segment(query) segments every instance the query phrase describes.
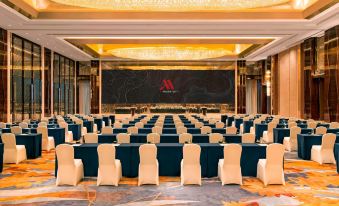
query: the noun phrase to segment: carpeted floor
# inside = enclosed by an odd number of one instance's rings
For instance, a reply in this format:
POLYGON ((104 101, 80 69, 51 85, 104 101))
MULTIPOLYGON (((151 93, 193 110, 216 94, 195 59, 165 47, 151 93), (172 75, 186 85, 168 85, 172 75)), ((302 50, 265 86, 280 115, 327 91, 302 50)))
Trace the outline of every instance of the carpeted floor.
MULTIPOLYGON (((251 206, 260 205, 270 206, 277 205, 339 205, 339 176, 336 172, 335 165, 320 165, 317 163, 309 161, 302 161, 295 159, 289 159, 285 161, 285 170, 286 186, 273 185, 265 188, 261 182, 257 179, 252 177, 245 177, 243 186, 234 185, 222 186, 217 178, 207 179, 203 179, 203 186, 180 186, 180 181, 179 177, 160 177, 161 186, 144 186, 140 187, 136 186, 138 179, 133 179, 123 178, 118 187, 103 186, 97 187, 95 178, 87 178, 76 187, 69 186, 59 187, 55 187, 54 168, 54 151, 47 153, 43 151, 43 157, 38 159, 26 161, 18 165, 5 165, 3 173, 0 176, 0 205, 72 205, 76 206, 85 205, 119 205, 123 206, 164 205, 195 205, 199 206, 230 205, 247 205, 251 206)), ((296 154, 286 154, 286 158, 295 158, 296 154)))

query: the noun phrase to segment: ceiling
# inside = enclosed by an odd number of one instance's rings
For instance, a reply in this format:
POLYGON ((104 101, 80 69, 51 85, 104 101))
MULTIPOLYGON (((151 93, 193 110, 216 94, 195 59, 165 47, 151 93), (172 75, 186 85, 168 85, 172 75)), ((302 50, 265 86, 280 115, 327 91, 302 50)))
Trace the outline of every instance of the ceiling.
MULTIPOLYGON (((92 59, 133 60, 139 59, 142 52, 148 51, 149 55, 143 60, 153 60, 151 54, 157 52, 163 55, 169 49, 176 49, 183 54, 198 52, 204 59, 225 60, 245 59, 253 61, 263 59, 270 55, 275 54, 299 43, 310 36, 321 36, 326 29, 339 24, 339 4, 332 0, 273 0, 252 1, 215 0, 220 3, 243 2, 236 7, 207 7, 202 4, 199 8, 187 3, 185 9, 177 10, 174 4, 165 5, 163 9, 148 7, 142 4, 145 0, 126 0, 125 2, 138 2, 134 7, 127 7, 123 4, 118 7, 105 7, 106 9, 97 6, 99 1, 88 1, 96 5, 86 5, 83 0, 61 1, 43 0, 2 0, 0 4, 0 26, 12 32, 64 55, 78 61, 87 61, 92 59), (82 2, 82 7, 65 4, 68 2, 82 2), (259 2, 266 4, 263 6, 255 3, 259 2), (149 48, 153 48, 151 53, 149 48)), ((206 2, 203 0, 176 0, 176 2, 206 2)), ((179 56, 173 56, 163 60, 173 60, 179 56)), ((158 2, 161 0, 147 0, 151 2, 158 2)), ((119 2, 116 0, 112 0, 104 2, 119 2)), ((197 58, 195 54, 191 58, 197 58)), ((162 2, 171 2, 172 0, 162 2)))

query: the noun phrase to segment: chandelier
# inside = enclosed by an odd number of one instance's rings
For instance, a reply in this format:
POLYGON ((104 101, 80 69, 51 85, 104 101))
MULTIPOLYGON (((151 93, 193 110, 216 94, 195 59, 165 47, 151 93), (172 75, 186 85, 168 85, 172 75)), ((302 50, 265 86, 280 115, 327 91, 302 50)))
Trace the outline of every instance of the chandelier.
POLYGON ((130 11, 171 11, 175 12, 180 11, 218 11, 227 10, 244 9, 248 9, 264 7, 268 7, 290 2, 290 0, 51 0, 51 1, 65 5, 97 9, 113 10, 130 11))
POLYGON ((109 50, 108 52, 117 57, 123 58, 127 58, 139 60, 194 60, 198 60, 221 57, 227 55, 231 55, 234 53, 231 51, 226 49, 220 48, 193 47, 186 47, 164 46, 157 47, 146 47, 124 48, 118 48, 109 50))

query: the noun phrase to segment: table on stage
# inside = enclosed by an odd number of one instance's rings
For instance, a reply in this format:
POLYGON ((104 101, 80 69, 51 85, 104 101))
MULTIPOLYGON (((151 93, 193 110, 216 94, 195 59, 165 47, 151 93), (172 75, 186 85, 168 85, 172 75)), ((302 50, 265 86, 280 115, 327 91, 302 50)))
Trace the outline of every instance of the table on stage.
MULTIPOLYGON (((183 144, 175 143, 162 143, 157 145, 157 157, 159 164, 159 176, 180 176, 180 163, 183 157, 183 144)), ((139 149, 140 143, 132 143, 130 144, 121 144, 116 147, 116 158, 120 160, 122 165, 122 170, 123 176, 130 177, 138 177, 139 153, 139 149)), ((202 177, 213 177, 217 176, 218 170, 218 161, 223 158, 223 145, 218 144, 201 143, 201 156, 200 158, 202 177)), ((266 157, 266 145, 248 144, 242 144, 242 154, 241 158, 242 176, 256 176, 257 172, 257 166, 258 160, 266 157)), ((83 144, 78 146, 74 146, 74 157, 77 159, 81 159, 84 165, 84 172, 85 176, 97 176, 98 164, 97 144, 83 144)), ((57 160, 56 162, 56 171, 57 169, 57 160)))
MULTIPOLYGON (((33 159, 37 158, 41 156, 42 146, 42 135, 40 134, 36 134, 30 133, 32 134, 21 134, 15 135, 16 137, 16 144, 19 145, 25 145, 27 157, 29 159, 33 159)), ((0 140, 0 143, 2 143, 2 140, 0 140)))
MULTIPOLYGON (((311 158, 311 150, 313 145, 321 145, 322 141, 322 135, 303 134, 299 134, 297 135, 298 151, 298 157, 305 160, 310 160, 311 158)), ((337 135, 336 138, 336 143, 339 143, 339 135, 337 135)))

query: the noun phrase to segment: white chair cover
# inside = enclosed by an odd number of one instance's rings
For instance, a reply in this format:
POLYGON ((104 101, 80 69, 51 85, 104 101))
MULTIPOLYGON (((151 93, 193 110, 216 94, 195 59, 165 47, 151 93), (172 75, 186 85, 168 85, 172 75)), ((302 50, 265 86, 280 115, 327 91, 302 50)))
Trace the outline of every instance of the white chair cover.
POLYGON ((98 134, 94 133, 87 133, 84 137, 84 142, 87 143, 98 143, 98 134))
POLYGON ((111 185, 118 186, 120 180, 122 176, 122 169, 120 160, 116 159, 115 160, 116 149, 115 151, 115 146, 111 144, 100 144, 97 149, 98 155, 99 164, 98 171, 97 185, 111 185))
POLYGON ((11 128, 11 133, 16 134, 14 135, 18 134, 22 134, 22 128, 19 126, 14 126, 12 127, 11 128))
POLYGON ((201 130, 201 134, 208 134, 212 133, 212 128, 208 126, 204 126, 200 128, 201 130))
POLYGON ((192 143, 192 134, 188 133, 181 133, 179 136, 179 143, 183 143, 181 144, 188 143, 192 143))
POLYGON ((53 137, 48 136, 48 131, 47 127, 43 126, 39 126, 37 129, 37 133, 41 133, 42 135, 42 150, 50 151, 50 150, 55 148, 55 144, 54 139, 53 137))
POLYGON ((237 134, 237 128, 233 126, 231 127, 226 127, 226 134, 237 134))
POLYGON ((130 134, 124 133, 120 133, 116 135, 117 143, 120 144, 126 144, 130 143, 130 134))
POLYGON ((160 142, 160 134, 156 133, 151 133, 147 134, 147 142, 154 144, 159 144, 160 142))
POLYGON ((322 126, 318 127, 317 127, 315 131, 315 134, 319 134, 323 135, 327 133, 327 128, 322 126))
POLYGON ((127 133, 132 134, 138 134, 138 127, 133 126, 135 127, 131 126, 133 127, 128 127, 127 129, 127 133))
POLYGON ((225 124, 223 122, 219 121, 220 122, 216 122, 215 127, 218 128, 224 128, 225 126, 225 124))
POLYGON ((81 180, 84 176, 83 164, 81 159, 74 159, 74 149, 72 145, 65 144, 61 144, 56 147, 56 153, 58 164, 57 176, 56 183, 57 186, 62 185, 71 185, 76 186, 81 180))
POLYGON ((181 127, 177 127, 177 128, 176 131, 177 129, 177 134, 187 133, 187 128, 183 126, 179 126, 181 127))
POLYGON ((255 143, 255 134, 250 133, 246 133, 242 135, 242 143, 255 143))
POLYGON ((211 133, 209 136, 209 143, 217 143, 224 142, 224 138, 222 134, 218 133, 211 133))
POLYGON ((330 163, 334 164, 336 163, 333 150, 336 139, 336 135, 331 133, 327 133, 329 134, 324 134, 322 140, 322 144, 320 145, 313 145, 311 151, 311 160, 315 161, 321 164, 326 163, 330 163))
POLYGON ((154 184, 159 185, 159 166, 157 158, 157 147, 153 144, 144 144, 139 147, 139 152, 140 160, 139 169, 138 186, 139 186, 143 184, 154 184))
POLYGON ((10 133, 5 133, 1 135, 2 141, 4 145, 4 149, 3 160, 4 163, 13 163, 17 164, 27 159, 26 150, 25 146, 23 145, 16 145, 16 138, 14 134, 10 133))
POLYGON ((201 149, 199 145, 195 144, 185 144, 183 148, 183 158, 181 162, 181 185, 192 184, 196 184, 201 185, 201 172, 200 157, 201 149))
POLYGON ((113 128, 109 126, 105 127, 101 129, 101 134, 113 134, 113 128))
POLYGON ((159 126, 156 126, 152 128, 152 133, 157 133, 161 135, 162 133, 163 128, 159 126))
POLYGON ((285 137, 283 141, 283 144, 286 150, 291 152, 292 151, 296 151, 297 149, 297 135, 301 133, 301 128, 296 126, 291 128, 290 129, 290 137, 285 137))
POLYGON ((241 145, 237 144, 229 144, 225 146, 224 147, 224 159, 220 159, 218 165, 218 176, 220 179, 222 183, 222 185, 229 184, 238 184, 242 185, 242 176, 240 163, 242 151, 242 149, 241 145))

